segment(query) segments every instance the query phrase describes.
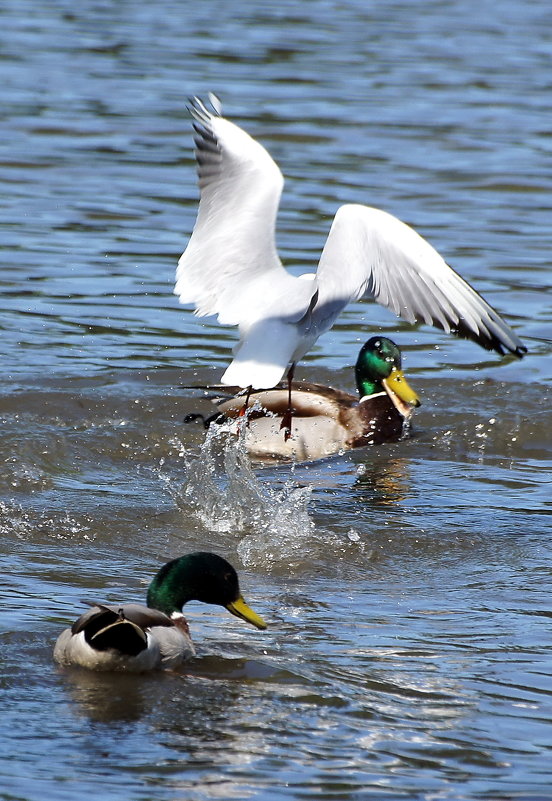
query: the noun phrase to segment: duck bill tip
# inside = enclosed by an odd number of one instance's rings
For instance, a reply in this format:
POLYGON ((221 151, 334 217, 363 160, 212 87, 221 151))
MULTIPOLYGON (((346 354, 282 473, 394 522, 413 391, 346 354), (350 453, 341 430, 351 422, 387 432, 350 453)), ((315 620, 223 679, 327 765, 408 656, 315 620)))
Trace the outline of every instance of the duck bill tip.
POLYGON ((235 616, 247 622, 261 630, 265 630, 267 626, 266 622, 256 613, 252 610, 244 600, 241 595, 238 599, 226 605, 226 609, 235 616))
POLYGON ((402 371, 398 370, 394 368, 390 376, 382 381, 385 390, 393 402, 400 401, 400 407, 401 414, 404 403, 410 411, 422 404, 416 392, 410 386, 406 380, 402 371))

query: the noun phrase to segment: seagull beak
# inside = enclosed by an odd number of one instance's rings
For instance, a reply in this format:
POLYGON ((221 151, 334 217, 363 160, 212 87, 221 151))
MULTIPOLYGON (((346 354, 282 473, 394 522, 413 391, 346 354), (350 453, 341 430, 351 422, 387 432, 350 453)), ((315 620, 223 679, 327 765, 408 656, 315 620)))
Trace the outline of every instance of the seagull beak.
POLYGON ((263 630, 267 628, 267 625, 262 618, 253 611, 245 602, 242 596, 239 596, 236 600, 226 605, 227 610, 234 615, 244 620, 259 629, 263 630))
MULTIPOLYGON (((391 400, 395 403, 393 395, 409 407, 416 407, 420 406, 420 401, 417 394, 409 385, 401 371, 394 367, 390 375, 387 379, 383 379, 382 383, 391 400)), ((404 413, 398 405, 398 410, 404 414, 404 413)))

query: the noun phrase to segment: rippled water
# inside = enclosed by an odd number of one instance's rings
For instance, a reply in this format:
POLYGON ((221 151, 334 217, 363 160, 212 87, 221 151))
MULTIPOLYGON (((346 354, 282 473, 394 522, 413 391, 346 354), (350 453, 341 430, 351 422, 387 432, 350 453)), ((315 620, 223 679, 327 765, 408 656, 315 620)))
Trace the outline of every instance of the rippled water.
POLYGON ((5 0, 0 10, 2 93, 0 140, 0 276, 3 379, 0 391, 0 517, 2 573, 0 783, 1 799, 140 799, 273 798, 537 800, 552 798, 550 459, 552 175, 550 114, 552 19, 547 2, 487 4, 460 0, 419 3, 253 3, 100 2, 40 4, 5 0), (352 200, 382 207, 413 225, 506 316, 530 349, 525 360, 503 359, 423 326, 415 329, 366 301, 352 305, 301 364, 301 376, 353 389, 351 366, 369 331, 383 331, 402 346, 407 374, 423 399, 410 440, 305 464, 253 467, 235 441, 182 422, 186 413, 210 408, 201 392, 182 388, 220 378, 236 333, 194 316, 171 295, 176 261, 194 224, 197 196, 186 96, 210 90, 219 93, 227 113, 268 146, 287 178, 279 224, 279 247, 287 265, 314 268, 337 206, 352 200), (50 655, 57 633, 82 610, 81 600, 141 599, 160 562, 197 547, 220 551, 238 567, 246 599, 271 625, 257 632, 221 611, 190 604, 189 618, 200 656, 180 675, 112 677, 57 670, 50 655))

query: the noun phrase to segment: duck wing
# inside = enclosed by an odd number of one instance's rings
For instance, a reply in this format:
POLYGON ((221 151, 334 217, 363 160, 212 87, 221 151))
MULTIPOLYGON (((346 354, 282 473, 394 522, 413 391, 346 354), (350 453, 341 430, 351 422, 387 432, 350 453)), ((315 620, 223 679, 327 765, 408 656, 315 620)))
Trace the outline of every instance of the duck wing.
POLYGON ((383 210, 352 204, 343 206, 337 212, 321 257, 317 273, 319 296, 311 317, 320 330, 327 330, 349 302, 368 295, 410 323, 423 322, 474 341, 486 349, 504 353, 509 351, 520 357, 528 350, 503 319, 477 292, 448 265, 431 245, 409 226, 383 210))
POLYGON ((143 630, 156 626, 174 626, 174 622, 164 613, 141 604, 128 603, 117 605, 106 605, 98 603, 94 605, 76 620, 71 629, 72 634, 77 634, 82 631, 96 631, 119 622, 128 621, 143 630))

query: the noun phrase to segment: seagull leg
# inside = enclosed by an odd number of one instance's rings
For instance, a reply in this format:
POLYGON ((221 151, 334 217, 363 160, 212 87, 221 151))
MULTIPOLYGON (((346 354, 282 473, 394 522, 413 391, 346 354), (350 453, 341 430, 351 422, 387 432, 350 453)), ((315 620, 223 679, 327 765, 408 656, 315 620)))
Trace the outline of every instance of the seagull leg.
POLYGON ((287 373, 288 391, 288 406, 282 417, 280 428, 284 430, 284 440, 287 442, 291 436, 292 414, 292 384, 295 367, 295 363, 292 363, 287 373))
POLYGON ((239 417, 241 417, 245 416, 247 411, 251 393, 252 393, 252 385, 249 385, 246 392, 245 397, 245 401, 243 406, 239 413, 239 417))

